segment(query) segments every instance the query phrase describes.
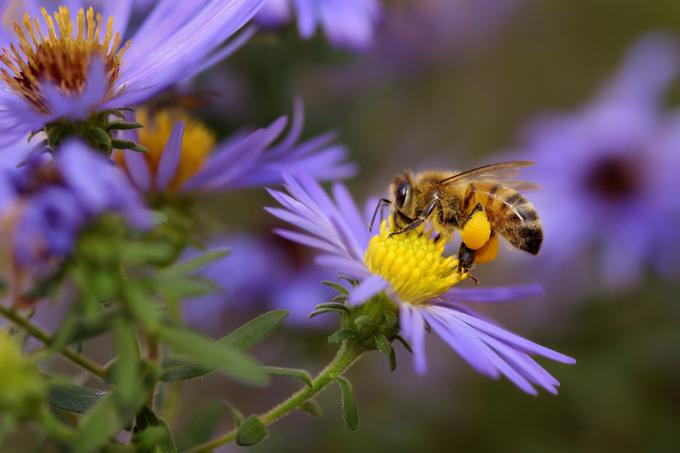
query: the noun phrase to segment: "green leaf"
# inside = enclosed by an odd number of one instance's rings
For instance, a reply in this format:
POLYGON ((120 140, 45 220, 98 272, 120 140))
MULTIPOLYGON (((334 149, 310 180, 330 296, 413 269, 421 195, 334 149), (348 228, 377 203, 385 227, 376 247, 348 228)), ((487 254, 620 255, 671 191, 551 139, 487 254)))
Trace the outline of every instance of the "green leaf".
POLYGON ((359 420, 357 408, 353 396, 352 386, 349 380, 342 376, 335 378, 341 390, 341 404, 343 412, 343 417, 348 428, 352 431, 357 431, 359 428, 359 420))
POLYGON ((120 411, 113 398, 113 394, 110 394, 100 400, 84 415, 76 432, 72 447, 74 453, 89 453, 96 451, 118 432, 125 427, 135 413, 126 414, 120 411))
POLYGON ((347 339, 354 338, 352 337, 356 336, 356 332, 354 329, 344 328, 335 332, 327 338, 330 344, 335 344, 340 343, 347 339))
POLYGON ((320 405, 314 400, 310 399, 301 404, 300 409, 301 410, 313 416, 317 417, 322 415, 323 411, 320 405))
POLYGON ((142 324, 149 331, 154 331, 158 326, 160 321, 161 313, 159 305, 153 300, 153 296, 140 282, 130 281, 123 289, 122 298, 131 316, 142 324))
POLYGON ((162 271, 164 274, 181 275, 188 274, 194 272, 207 265, 213 262, 228 256, 230 252, 226 249, 211 249, 211 250, 190 259, 178 263, 162 271))
POLYGON ((158 329, 157 333, 160 339, 170 346, 174 351, 186 354, 199 365, 209 370, 218 369, 233 378, 249 384, 267 384, 268 376, 262 367, 255 361, 234 347, 220 342, 215 342, 192 331, 183 328, 161 325, 158 329))
POLYGON ((221 403, 212 401, 212 403, 191 414, 189 421, 182 431, 177 440, 177 446, 179 451, 187 450, 194 446, 210 440, 214 435, 222 408, 221 403))
MULTIPOLYGON (((275 310, 263 314, 250 321, 232 332, 218 341, 217 344, 232 348, 237 351, 245 352, 271 334, 274 330, 287 315, 286 310, 275 310)), ((163 364, 164 370, 161 379, 167 381, 185 380, 198 377, 212 372, 215 368, 207 367, 203 366, 195 361, 191 361, 184 357, 170 356, 164 360, 163 364)))
POLYGON ((167 424, 150 409, 147 407, 143 407, 135 419, 135 431, 132 441, 136 447, 135 451, 139 452, 160 453, 176 453, 177 449, 167 424))
POLYGON ((99 390, 83 387, 71 384, 53 382, 49 384, 48 391, 48 402, 53 408, 76 413, 83 413, 87 411, 98 401, 107 394, 106 392, 99 390))
POLYGON ((251 446, 256 444, 263 440, 268 435, 268 431, 264 424, 254 415, 245 419, 238 428, 236 436, 236 444, 242 446, 251 446))
POLYGON ((294 378, 303 381, 308 387, 312 388, 312 376, 306 371, 301 369, 297 369, 277 367, 266 367, 265 369, 268 374, 279 376, 285 376, 294 378))
POLYGON ((113 370, 113 378, 118 387, 117 394, 123 404, 127 405, 132 403, 140 397, 142 393, 139 380, 140 371, 139 366, 139 352, 135 332, 132 327, 128 325, 125 319, 118 317, 114 323, 114 334, 116 350, 116 365, 113 370))
POLYGON ((244 419, 243 415, 236 407, 231 404, 227 402, 223 402, 224 408, 225 406, 230 413, 235 427, 237 427, 241 425, 244 419))

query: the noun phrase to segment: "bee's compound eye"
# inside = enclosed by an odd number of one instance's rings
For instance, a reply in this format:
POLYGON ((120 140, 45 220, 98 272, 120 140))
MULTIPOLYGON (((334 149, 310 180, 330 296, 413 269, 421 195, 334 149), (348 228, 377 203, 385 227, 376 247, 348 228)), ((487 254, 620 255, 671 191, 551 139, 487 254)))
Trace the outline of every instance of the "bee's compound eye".
POLYGON ((412 185, 408 182, 402 182, 397 188, 395 192, 395 202, 398 208, 403 207, 406 200, 411 190, 412 185))

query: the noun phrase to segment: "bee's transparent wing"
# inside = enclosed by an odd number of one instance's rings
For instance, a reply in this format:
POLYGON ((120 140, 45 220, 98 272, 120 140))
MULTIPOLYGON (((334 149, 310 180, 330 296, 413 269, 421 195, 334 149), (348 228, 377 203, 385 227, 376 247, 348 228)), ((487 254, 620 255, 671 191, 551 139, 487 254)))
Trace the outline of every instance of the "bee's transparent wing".
POLYGON ((530 183, 519 181, 512 181, 517 175, 521 168, 533 165, 533 161, 510 161, 488 165, 469 170, 446 178, 440 181, 440 184, 447 185, 457 184, 462 182, 486 180, 501 182, 506 186, 509 185, 505 182, 510 182, 517 185, 521 184, 527 187, 534 187, 530 183))

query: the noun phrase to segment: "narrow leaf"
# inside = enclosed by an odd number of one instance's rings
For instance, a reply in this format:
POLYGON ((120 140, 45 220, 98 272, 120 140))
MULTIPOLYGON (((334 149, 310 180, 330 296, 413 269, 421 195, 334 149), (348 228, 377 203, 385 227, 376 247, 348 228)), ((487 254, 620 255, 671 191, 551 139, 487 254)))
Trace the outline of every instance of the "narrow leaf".
POLYGON ((297 369, 277 367, 266 367, 265 369, 269 374, 279 376, 285 376, 294 378, 303 381, 308 387, 312 388, 312 376, 306 371, 301 369, 297 369))
POLYGON ((311 399, 306 401, 300 406, 300 410, 309 414, 316 417, 320 416, 324 413, 321 407, 315 400, 311 399))
POLYGON ((343 376, 339 376, 336 380, 341 390, 341 404, 343 412, 343 417, 348 428, 352 431, 357 431, 359 428, 359 420, 357 408, 353 396, 352 386, 349 380, 343 376))
POLYGON ((114 334, 116 349, 116 365, 113 370, 113 377, 118 389, 118 396, 125 405, 133 402, 140 397, 141 391, 139 379, 139 352, 136 337, 133 330, 121 316, 115 320, 114 327, 114 334))
MULTIPOLYGON (((236 351, 245 352, 271 334, 274 330, 287 315, 286 310, 275 310, 263 314, 255 318, 232 332, 218 341, 217 344, 232 348, 236 351)), ((184 380, 198 377, 212 372, 215 368, 207 367, 183 357, 169 356, 163 361, 164 370, 161 380, 168 381, 184 380)))
POLYGON ((177 327, 162 325, 157 332, 160 339, 170 346, 175 352, 185 353, 199 365, 209 370, 218 369, 235 379, 252 384, 264 384, 268 382, 268 375, 255 361, 234 347, 220 342, 215 342, 192 331, 177 327))
POLYGON ((117 406, 111 394, 100 400, 84 415, 76 432, 72 447, 74 453, 88 453, 96 451, 118 432, 125 427, 133 414, 122 414, 117 406))
POLYGON ((58 383, 50 383, 48 393, 48 402, 53 408, 76 413, 83 413, 87 411, 98 401, 107 394, 103 391, 64 383, 58 383))
POLYGON ((182 431, 177 440, 177 444, 178 450, 183 451, 187 450, 194 446, 207 441, 212 438, 216 430, 222 406, 220 403, 214 401, 210 404, 191 414, 189 421, 182 431))
POLYGON ((238 428, 236 436, 236 444, 242 446, 251 446, 256 444, 263 440, 268 434, 268 430, 261 421, 254 415, 245 419, 238 428))
POLYGON ((177 275, 185 275, 194 272, 211 263, 229 255, 229 250, 225 249, 212 249, 209 251, 201 254, 197 256, 180 262, 162 271, 163 273, 177 275))

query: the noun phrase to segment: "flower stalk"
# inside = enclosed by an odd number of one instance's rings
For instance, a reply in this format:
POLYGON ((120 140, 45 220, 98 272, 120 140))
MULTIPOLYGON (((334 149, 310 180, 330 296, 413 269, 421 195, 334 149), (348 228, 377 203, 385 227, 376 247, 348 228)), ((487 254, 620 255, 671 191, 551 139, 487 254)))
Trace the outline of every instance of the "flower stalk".
MULTIPOLYGON (((273 424, 288 414, 300 408, 303 403, 321 392, 347 371, 367 350, 353 341, 344 341, 333 360, 312 380, 311 386, 306 386, 293 394, 285 400, 258 417, 261 423, 266 426, 273 424)), ((211 451, 220 446, 233 442, 237 434, 237 429, 233 429, 227 433, 214 439, 192 448, 185 453, 203 453, 211 451)))
MULTIPOLYGON (((44 344, 49 345, 52 341, 52 337, 42 329, 34 324, 11 308, 0 304, 0 314, 8 320, 23 329, 29 334, 44 344)), ((96 376, 103 379, 106 375, 106 371, 101 365, 69 348, 64 348, 58 352, 75 364, 86 370, 96 376)))

